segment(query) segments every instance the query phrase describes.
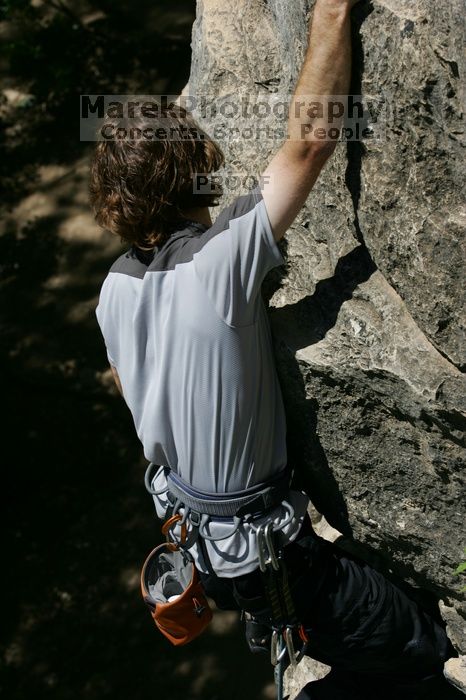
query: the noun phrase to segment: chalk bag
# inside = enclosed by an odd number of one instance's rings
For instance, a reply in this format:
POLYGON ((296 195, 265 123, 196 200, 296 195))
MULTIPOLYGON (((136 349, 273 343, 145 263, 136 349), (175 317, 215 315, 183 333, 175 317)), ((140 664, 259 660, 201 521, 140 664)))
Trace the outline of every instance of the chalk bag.
POLYGON ((212 619, 212 614, 196 569, 193 563, 182 550, 178 549, 173 543, 165 542, 154 549, 145 560, 141 574, 141 590, 144 601, 149 608, 155 624, 162 634, 175 646, 186 644, 200 635, 212 619))

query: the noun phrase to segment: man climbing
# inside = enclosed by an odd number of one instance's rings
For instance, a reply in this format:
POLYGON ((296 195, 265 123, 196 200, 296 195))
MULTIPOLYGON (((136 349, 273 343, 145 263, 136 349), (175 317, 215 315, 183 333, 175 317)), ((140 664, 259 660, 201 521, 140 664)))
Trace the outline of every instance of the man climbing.
MULTIPOLYGON (((247 636, 252 650, 272 645, 270 628, 284 610, 292 622, 286 644, 291 661, 298 634, 310 656, 333 666, 326 680, 310 683, 299 698, 448 698, 451 691, 442 676, 443 661, 456 654, 442 627, 380 574, 315 535, 306 512, 309 497, 290 486, 291 465, 287 463, 285 414, 273 357, 270 330, 260 286, 268 271, 285 262, 277 244, 299 212, 336 144, 318 135, 328 125, 321 113, 315 116, 300 108, 301 96, 348 94, 351 62, 350 11, 357 0, 317 0, 314 9, 309 44, 289 113, 288 137, 262 174, 261 184, 222 210, 212 225, 208 206, 216 205, 218 193, 195 194, 192 175, 217 171, 224 161, 221 150, 183 109, 166 108, 157 120, 147 117, 107 120, 107 132, 121 135, 98 143, 92 165, 91 200, 99 223, 128 242, 132 247, 114 263, 102 287, 97 313, 113 375, 130 410, 150 468, 147 479, 160 518, 181 514, 188 530, 189 549, 207 592, 221 608, 247 611, 247 636), (134 139, 120 136, 137 127, 140 133, 153 125, 198 134, 198 138, 134 139), (274 610, 274 585, 281 604, 274 610)), ((180 538, 181 527, 178 522, 172 536, 180 538)))

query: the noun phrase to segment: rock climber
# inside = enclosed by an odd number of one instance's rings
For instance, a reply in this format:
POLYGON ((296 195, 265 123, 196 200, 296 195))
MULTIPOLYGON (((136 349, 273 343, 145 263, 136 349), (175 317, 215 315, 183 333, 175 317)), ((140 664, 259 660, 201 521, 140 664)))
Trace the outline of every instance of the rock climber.
POLYGON ((253 650, 269 646, 270 603, 259 564, 257 531, 270 522, 288 578, 292 601, 309 656, 332 666, 327 678, 311 682, 300 692, 299 699, 448 698, 454 691, 443 678, 443 663, 456 653, 441 624, 379 572, 316 535, 307 514, 309 496, 288 482, 292 466, 287 463, 285 411, 273 355, 271 331, 260 287, 268 271, 285 262, 278 244, 292 224, 337 145, 328 128, 343 127, 336 97, 348 95, 351 69, 351 10, 358 0, 316 0, 310 24, 308 46, 289 110, 286 138, 261 175, 260 184, 237 197, 212 222, 209 207, 218 205, 220 188, 195 190, 194 175, 216 173, 225 161, 219 145, 197 124, 190 113, 172 105, 155 115, 109 116, 104 133, 116 135, 98 142, 91 166, 91 201, 99 224, 123 239, 130 248, 115 261, 102 285, 97 312, 113 376, 132 415, 147 460, 156 467, 150 481, 159 518, 183 506, 191 508, 188 525, 196 535, 189 548, 207 594, 223 609, 246 611, 248 641, 253 650), (323 101, 323 110, 305 108, 312 95, 323 101), (183 137, 163 138, 164 129, 176 135, 178 126, 183 137), (132 138, 127 135, 150 133, 158 138, 132 138))

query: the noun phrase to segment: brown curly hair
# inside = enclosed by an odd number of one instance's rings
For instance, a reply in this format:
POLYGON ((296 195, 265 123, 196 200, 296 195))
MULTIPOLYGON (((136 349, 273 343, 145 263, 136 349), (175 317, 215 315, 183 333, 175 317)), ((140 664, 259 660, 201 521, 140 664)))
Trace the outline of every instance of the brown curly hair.
POLYGON ((140 249, 149 250, 164 243, 176 228, 176 223, 184 217, 183 211, 193 207, 217 206, 223 189, 213 181, 208 193, 193 193, 193 178, 195 173, 209 174, 219 169, 224 164, 224 155, 218 144, 212 140, 185 109, 173 103, 159 109, 157 117, 147 116, 107 118, 99 130, 105 139, 97 144, 91 164, 90 199, 98 224, 140 249), (169 134, 170 138, 159 137, 163 133, 169 134))

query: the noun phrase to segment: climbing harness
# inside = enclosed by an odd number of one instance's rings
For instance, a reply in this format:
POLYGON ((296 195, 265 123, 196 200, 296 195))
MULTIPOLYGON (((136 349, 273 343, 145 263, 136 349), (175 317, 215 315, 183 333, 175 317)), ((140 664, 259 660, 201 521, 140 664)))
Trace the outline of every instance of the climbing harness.
MULTIPOLYGON (((294 516, 294 510, 288 499, 292 474, 288 468, 265 483, 241 491, 222 494, 202 492, 194 488, 172 470, 150 463, 145 474, 145 487, 152 496, 165 495, 167 502, 165 531, 172 537, 170 546, 179 548, 186 555, 195 542, 209 572, 213 572, 206 549, 205 541, 219 541, 232 536, 244 522, 250 524, 256 536, 259 566, 263 580, 266 599, 271 613, 270 623, 271 633, 270 651, 277 691, 277 700, 283 700, 283 675, 287 665, 296 666, 306 652, 308 639, 303 627, 298 621, 290 590, 287 570, 283 556, 283 549, 278 546, 279 532, 290 523, 294 516), (254 521, 270 512, 281 504, 286 508, 286 517, 278 527, 271 521, 257 526, 254 521), (214 520, 231 521, 231 528, 220 536, 211 536, 208 525, 214 520), (154 468, 163 469, 167 485, 158 491, 153 486, 155 480, 154 468), (176 538, 172 528, 177 525, 180 533, 176 538), (298 640, 302 643, 300 650, 296 651, 298 640)), ((263 625, 249 616, 249 628, 263 629, 263 625)), ((265 647, 259 643, 254 649, 254 640, 247 640, 253 651, 265 647)))
MULTIPOLYGON (((259 516, 279 505, 285 498, 289 492, 292 473, 289 469, 284 470, 266 482, 258 484, 253 487, 236 492, 230 492, 223 494, 203 492, 194 488, 173 471, 168 468, 164 468, 165 475, 167 480, 167 487, 157 491, 152 486, 154 475, 154 468, 161 469, 158 465, 150 463, 146 471, 144 480, 146 488, 150 494, 155 495, 165 494, 173 511, 177 510, 181 505, 185 510, 185 521, 192 512, 196 515, 208 515, 220 518, 227 518, 240 519, 246 516, 259 516)), ((294 513, 290 512, 285 525, 292 520, 294 513)))
MULTIPOLYGON (((194 488, 173 471, 168 468, 163 468, 167 485, 159 490, 153 489, 154 468, 161 469, 158 465, 150 463, 146 471, 144 480, 147 491, 154 496, 165 495, 168 504, 165 517, 181 513, 180 526, 189 525, 189 530, 184 549, 188 551, 196 541, 205 552, 202 541, 221 541, 234 535, 242 523, 247 522, 254 526, 254 520, 265 515, 281 504, 285 507, 287 516, 277 529, 281 530, 289 525, 294 516, 294 509, 287 499, 289 492, 292 473, 288 468, 266 482, 238 492, 231 492, 223 494, 203 492, 194 488), (227 522, 231 520, 231 528, 219 536, 210 535, 208 527, 212 520, 227 522)), ((210 570, 209 561, 205 566, 210 570)))

